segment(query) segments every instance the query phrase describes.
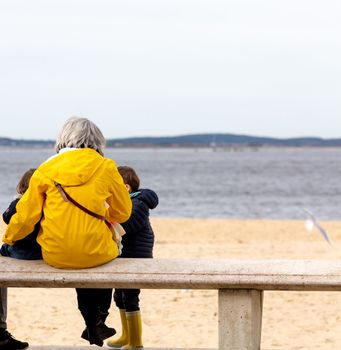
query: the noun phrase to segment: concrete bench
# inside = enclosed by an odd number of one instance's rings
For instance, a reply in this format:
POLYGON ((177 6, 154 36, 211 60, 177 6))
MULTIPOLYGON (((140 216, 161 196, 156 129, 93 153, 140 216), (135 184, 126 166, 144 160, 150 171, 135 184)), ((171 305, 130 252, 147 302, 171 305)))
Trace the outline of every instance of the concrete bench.
POLYGON ((71 270, 56 269, 47 265, 42 261, 25 261, 1 257, 0 262, 0 286, 17 287, 68 288, 74 287, 103 288, 113 287, 122 288, 159 289, 218 289, 219 329, 219 349, 240 350, 260 350, 263 295, 263 291, 278 290, 311 291, 341 291, 341 261, 279 260, 235 260, 171 259, 117 259, 105 265, 91 269, 71 270))

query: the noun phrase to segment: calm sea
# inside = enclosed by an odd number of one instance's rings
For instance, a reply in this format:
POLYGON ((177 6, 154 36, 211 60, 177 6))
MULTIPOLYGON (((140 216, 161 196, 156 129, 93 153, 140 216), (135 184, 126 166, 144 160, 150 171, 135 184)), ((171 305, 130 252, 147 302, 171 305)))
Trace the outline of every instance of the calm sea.
MULTIPOLYGON (((106 156, 115 160, 118 165, 129 165, 135 168, 140 176, 143 188, 152 188, 158 193, 160 201, 159 207, 152 212, 152 216, 167 217, 239 218, 305 219, 302 208, 306 208, 313 212, 318 219, 337 220, 341 218, 341 149, 293 148, 267 148, 258 150, 248 149, 239 150, 185 149, 106 149, 106 156)), ((31 150, 13 149, 0 149, 0 206, 1 212, 6 209, 13 197, 18 180, 23 172, 29 168, 36 167, 54 153, 49 149, 35 149, 31 150)))

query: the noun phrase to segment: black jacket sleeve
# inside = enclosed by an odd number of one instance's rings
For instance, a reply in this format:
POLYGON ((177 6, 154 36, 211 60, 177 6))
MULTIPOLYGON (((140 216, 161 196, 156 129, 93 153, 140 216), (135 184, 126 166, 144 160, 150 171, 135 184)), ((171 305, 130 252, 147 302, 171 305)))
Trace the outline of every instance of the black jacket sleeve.
POLYGON ((9 206, 3 214, 3 221, 7 224, 9 224, 11 218, 16 212, 16 206, 19 200, 20 199, 14 199, 9 206))

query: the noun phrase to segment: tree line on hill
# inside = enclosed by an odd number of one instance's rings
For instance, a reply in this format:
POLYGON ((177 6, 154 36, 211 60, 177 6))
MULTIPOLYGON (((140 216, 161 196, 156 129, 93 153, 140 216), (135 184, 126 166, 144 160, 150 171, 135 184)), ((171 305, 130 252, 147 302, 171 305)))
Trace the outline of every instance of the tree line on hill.
MULTIPOLYGON (((217 134, 209 133, 207 134, 196 134, 176 136, 154 137, 138 137, 110 139, 107 140, 107 147, 233 147, 237 146, 252 147, 272 146, 283 147, 333 147, 341 146, 341 138, 329 139, 325 139, 317 137, 276 138, 270 137, 261 137, 245 135, 227 134, 217 134)), ((13 147, 53 147, 55 141, 51 140, 37 140, 15 139, 0 137, 0 146, 13 147)))

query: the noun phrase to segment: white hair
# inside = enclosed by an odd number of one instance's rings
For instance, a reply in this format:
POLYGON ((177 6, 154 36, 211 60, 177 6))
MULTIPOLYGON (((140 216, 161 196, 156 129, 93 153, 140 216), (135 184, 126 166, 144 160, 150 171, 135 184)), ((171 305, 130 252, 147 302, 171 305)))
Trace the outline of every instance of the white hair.
POLYGON ((63 126, 56 140, 55 149, 57 153, 63 148, 67 147, 74 148, 89 148, 93 149, 103 155, 103 149, 105 145, 105 139, 102 133, 98 127, 91 121, 86 118, 76 117, 72 117, 67 120, 63 126))

